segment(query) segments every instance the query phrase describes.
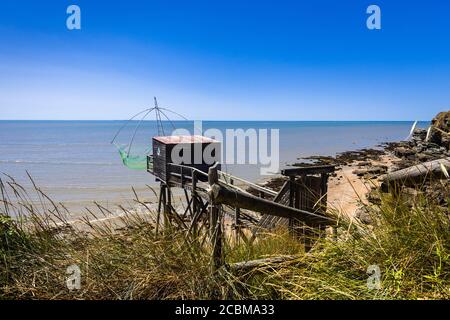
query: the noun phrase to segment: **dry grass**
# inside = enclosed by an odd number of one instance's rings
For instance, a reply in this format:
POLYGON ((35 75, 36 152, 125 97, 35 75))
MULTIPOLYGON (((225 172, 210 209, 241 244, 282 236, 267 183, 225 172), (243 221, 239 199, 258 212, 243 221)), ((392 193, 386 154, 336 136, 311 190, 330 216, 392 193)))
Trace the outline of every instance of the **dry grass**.
MULTIPOLYGON (((407 199, 383 194, 380 207, 365 207, 371 214, 374 224, 370 226, 340 218, 336 237, 323 237, 309 253, 304 253, 302 246, 283 230, 264 235, 252 245, 244 244, 234 245, 232 241, 225 241, 225 257, 227 264, 235 262, 277 255, 297 255, 297 259, 275 266, 266 266, 242 273, 233 273, 227 266, 214 273, 211 267, 211 248, 204 232, 195 239, 175 223, 156 233, 153 213, 149 211, 143 216, 122 208, 121 229, 116 231, 108 224, 94 224, 86 221, 83 229, 76 228, 66 220, 68 213, 62 205, 54 203, 36 185, 32 190, 39 201, 31 201, 30 194, 9 176, 0 181, 2 198, 0 206, 0 298, 5 299, 265 299, 444 299, 450 297, 450 236, 449 209, 438 206, 434 200, 420 195, 407 199), (81 268, 81 289, 70 291, 66 285, 66 268, 74 263, 81 268), (369 265, 378 265, 381 271, 381 290, 369 290, 367 286, 367 269, 369 265)), ((108 215, 100 205, 97 212, 89 215, 108 215)))

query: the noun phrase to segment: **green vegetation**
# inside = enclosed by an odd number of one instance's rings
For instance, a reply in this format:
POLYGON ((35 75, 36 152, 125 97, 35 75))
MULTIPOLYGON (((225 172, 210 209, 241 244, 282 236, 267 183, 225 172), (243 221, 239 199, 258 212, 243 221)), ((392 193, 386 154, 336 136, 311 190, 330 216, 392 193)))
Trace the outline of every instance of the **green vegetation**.
POLYGON ((365 207, 374 222, 369 226, 340 217, 336 235, 322 238, 309 253, 303 252, 302 246, 283 229, 263 236, 252 245, 245 244, 233 245, 233 241, 226 240, 224 251, 227 264, 259 258, 283 255, 296 255, 296 259, 272 266, 268 265, 244 272, 237 272, 225 267, 213 273, 211 266, 211 249, 205 236, 195 239, 174 227, 168 228, 157 234, 150 220, 124 209, 121 230, 113 230, 108 224, 95 225, 86 221, 83 228, 76 228, 65 220, 68 213, 63 206, 54 203, 35 186, 38 201, 31 201, 28 193, 11 178, 0 181, 2 198, 0 206, 0 299, 7 299, 235 299, 445 299, 450 297, 450 233, 449 208, 442 207, 432 198, 423 196, 420 192, 410 197, 382 195, 380 206, 365 207), (66 285, 66 268, 75 263, 81 268, 81 289, 70 291, 66 285), (381 271, 381 288, 369 290, 367 284, 369 265, 378 265, 381 271))

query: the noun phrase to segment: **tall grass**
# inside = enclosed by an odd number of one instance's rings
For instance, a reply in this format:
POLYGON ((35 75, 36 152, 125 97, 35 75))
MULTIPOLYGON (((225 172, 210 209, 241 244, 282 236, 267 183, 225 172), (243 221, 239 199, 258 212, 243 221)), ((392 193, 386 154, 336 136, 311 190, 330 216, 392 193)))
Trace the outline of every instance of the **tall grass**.
POLYGON ((283 229, 262 235, 251 245, 244 242, 237 244, 226 237, 224 248, 226 265, 215 272, 211 266, 211 251, 206 231, 194 238, 179 225, 173 224, 156 233, 154 214, 136 195, 136 203, 144 206, 144 212, 138 213, 121 207, 123 214, 118 223, 93 223, 94 217, 109 215, 101 205, 80 225, 67 221, 68 211, 60 204, 56 204, 35 185, 32 190, 35 194, 34 198, 11 177, 4 177, 0 182, 2 198, 0 205, 0 298, 7 299, 279 299, 449 299, 450 271, 450 235, 449 208, 442 207, 435 200, 420 193, 408 198, 382 194, 380 206, 364 206, 371 216, 373 224, 369 226, 340 215, 336 235, 321 238, 310 252, 305 253, 302 246, 283 229), (287 254, 296 258, 285 262, 237 272, 228 266, 236 262, 287 254), (81 268, 81 289, 69 290, 66 285, 67 267, 74 264, 81 268), (377 265, 381 272, 381 289, 369 289, 367 285, 369 265, 377 265))
POLYGON ((436 204, 436 200, 419 193, 412 198, 394 197, 389 194, 381 194, 381 205, 373 207, 366 206, 374 223, 370 226, 346 219, 340 220, 337 240, 325 239, 317 244, 312 253, 299 258, 298 264, 294 261, 269 277, 274 279, 269 283, 283 293, 281 298, 292 299, 438 299, 450 297, 450 235, 449 210, 436 204), (367 285, 368 269, 372 265, 377 265, 381 272, 381 288, 369 290, 367 285))

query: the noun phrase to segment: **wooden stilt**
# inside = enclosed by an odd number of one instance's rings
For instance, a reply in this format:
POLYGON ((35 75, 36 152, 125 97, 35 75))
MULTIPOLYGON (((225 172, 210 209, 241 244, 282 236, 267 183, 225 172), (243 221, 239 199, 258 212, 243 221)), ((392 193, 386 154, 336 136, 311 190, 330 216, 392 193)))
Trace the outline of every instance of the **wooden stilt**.
POLYGON ((164 185, 162 187, 162 193, 163 211, 163 216, 164 230, 169 226, 169 222, 168 217, 169 214, 167 202, 167 187, 168 186, 164 185))
MULTIPOLYGON (((213 199, 211 196, 209 209, 210 213, 210 227, 211 237, 213 249, 213 258, 212 256, 213 264, 213 272, 220 268, 223 264, 222 243, 222 227, 221 210, 220 205, 214 203, 213 199)), ((218 177, 217 164, 209 168, 208 175, 208 182, 210 186, 212 186, 218 183, 218 177)))
POLYGON ((197 186, 197 175, 195 171, 192 174, 192 192, 191 196, 193 200, 192 201, 192 206, 193 212, 191 228, 193 228, 194 236, 198 236, 197 222, 195 221, 200 217, 201 213, 199 207, 198 195, 196 190, 197 186))
POLYGON ((221 214, 220 205, 210 205, 210 209, 211 223, 210 228, 211 232, 211 236, 213 247, 213 269, 216 270, 221 267, 223 263, 222 254, 222 237, 221 214))
POLYGON ((237 246, 239 244, 239 240, 241 232, 240 220, 240 208, 236 207, 235 210, 235 242, 237 246))
POLYGON ((168 187, 166 188, 167 192, 167 208, 169 216, 170 216, 171 212, 171 200, 172 196, 170 187, 168 187))
MULTIPOLYGON (((238 245, 241 233, 240 226, 240 209, 239 207, 235 207, 235 219, 234 223, 235 239, 235 245, 238 245)), ((230 185, 234 185, 234 179, 231 178, 230 181, 230 185)))
POLYGON ((160 221, 161 209, 163 194, 164 190, 163 189, 163 184, 161 184, 160 187, 160 189, 158 201, 158 206, 156 222, 156 233, 157 235, 159 231, 160 221))
POLYGON ((189 212, 192 219, 193 213, 193 212, 191 208, 192 199, 194 198, 189 199, 189 197, 186 189, 183 189, 184 191, 185 196, 187 204, 187 207, 184 214, 183 215, 184 218, 189 210, 189 212))

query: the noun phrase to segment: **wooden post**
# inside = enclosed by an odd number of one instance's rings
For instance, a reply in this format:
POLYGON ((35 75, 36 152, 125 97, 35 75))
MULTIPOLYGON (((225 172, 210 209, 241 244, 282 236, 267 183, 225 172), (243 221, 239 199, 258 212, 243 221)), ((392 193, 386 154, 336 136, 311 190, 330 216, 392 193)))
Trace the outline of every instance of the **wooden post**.
MULTIPOLYGON (((222 237, 221 214, 220 205, 214 203, 212 195, 210 197, 210 204, 209 208, 210 216, 210 227, 211 237, 213 249, 213 271, 217 270, 223 265, 222 242, 222 237)), ((217 162, 215 165, 209 168, 208 175, 208 182, 211 187, 217 184, 219 180, 218 175, 217 166, 217 162)))
POLYGON ((295 178, 294 176, 290 176, 289 178, 290 182, 289 187, 289 205, 290 207, 294 207, 294 201, 295 187, 294 182, 295 184, 295 178))
POLYGON ((236 207, 235 210, 235 243, 238 244, 239 244, 240 228, 241 228, 240 223, 240 208, 236 207))
POLYGON ((196 192, 197 184, 197 176, 195 171, 192 171, 192 191, 193 203, 192 203, 194 215, 197 210, 198 203, 197 202, 197 190, 196 192))
POLYGON ((170 217, 171 211, 171 192, 170 187, 167 187, 167 211, 170 217))
POLYGON ((166 191, 167 187, 166 184, 162 183, 161 186, 160 195, 162 206, 163 219, 162 226, 162 230, 164 230, 167 226, 167 195, 166 191))
POLYGON ((192 195, 191 193, 192 200, 193 216, 192 214, 191 220, 193 224, 192 226, 193 228, 192 232, 193 232, 196 237, 197 235, 197 223, 195 220, 197 219, 197 215, 202 214, 197 212, 197 211, 202 209, 200 208, 199 208, 196 189, 197 185, 197 178, 196 171, 192 170, 192 175, 191 173, 192 179, 192 195))
MULTIPOLYGON (((235 231, 235 244, 239 244, 240 232, 240 209, 239 207, 235 207, 235 219, 234 223, 235 231)), ((230 185, 234 185, 234 181, 231 177, 230 181, 230 185)))
MULTIPOLYGON (((324 173, 322 174, 321 175, 321 195, 320 193, 321 199, 321 204, 322 208, 321 209, 325 215, 327 208, 327 203, 328 183, 329 175, 328 173, 324 173)), ((322 231, 324 228, 323 226, 319 226, 319 227, 322 231)))
MULTIPOLYGON (((295 177, 296 176, 290 176, 289 179, 289 207, 295 207, 296 196, 295 177)), ((294 216, 289 218, 288 222, 289 230, 292 236, 296 237, 297 233, 295 229, 297 224, 296 221, 296 217, 294 216)))
POLYGON ((191 193, 191 199, 189 199, 189 196, 187 191, 186 188, 183 188, 184 194, 185 194, 186 202, 187 206, 183 215, 183 217, 184 219, 189 211, 191 218, 193 217, 192 204, 193 198, 191 193))
POLYGON ((164 230, 168 230, 167 229, 170 225, 170 218, 169 220, 170 215, 170 211, 169 200, 168 200, 170 197, 169 188, 166 184, 164 187, 163 198, 163 203, 164 221, 164 230))
POLYGON ((214 165, 209 168, 208 173, 208 182, 210 186, 214 185, 214 184, 218 183, 219 179, 218 175, 218 171, 217 169, 218 163, 215 163, 214 165))
POLYGON ((159 230, 160 221, 161 209, 162 201, 163 199, 164 185, 162 182, 160 185, 160 189, 158 203, 158 208, 156 222, 156 234, 158 234, 159 230))
POLYGON ((180 166, 180 176, 181 184, 181 188, 184 188, 184 184, 183 173, 183 167, 180 166))
MULTIPOLYGON (((325 174, 322 174, 322 195, 321 193, 322 199, 322 209, 324 214, 326 214, 328 205, 328 186, 329 176, 331 176, 327 173, 323 173, 325 174)), ((332 236, 334 240, 337 240, 337 229, 335 225, 332 225, 331 228, 332 236)), ((321 236, 326 236, 326 226, 320 226, 321 230, 321 236)))
POLYGON ((328 183, 329 175, 328 173, 324 173, 322 174, 321 175, 321 188, 322 194, 321 193, 322 200, 322 202, 323 208, 327 209, 326 208, 327 203, 327 199, 328 183))
POLYGON ((213 251, 213 269, 216 270, 220 268, 223 264, 222 249, 222 229, 221 225, 220 206, 216 205, 210 205, 211 224, 213 251))

